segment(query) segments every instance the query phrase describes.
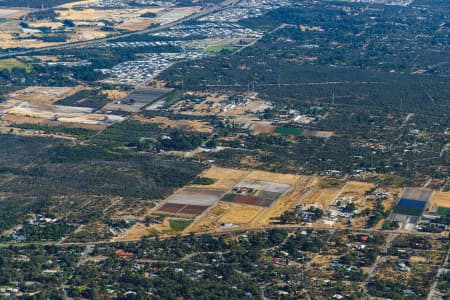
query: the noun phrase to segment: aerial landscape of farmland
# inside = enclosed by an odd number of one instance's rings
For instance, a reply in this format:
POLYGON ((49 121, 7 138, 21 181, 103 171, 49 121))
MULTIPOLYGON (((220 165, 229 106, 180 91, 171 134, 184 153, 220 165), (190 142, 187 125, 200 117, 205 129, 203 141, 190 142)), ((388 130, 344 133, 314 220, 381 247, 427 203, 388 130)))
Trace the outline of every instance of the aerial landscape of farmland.
POLYGON ((450 202, 449 167, 450 131, 450 1, 443 0, 111 0, 0 0, 0 299, 408 299, 447 300, 450 296, 450 202))

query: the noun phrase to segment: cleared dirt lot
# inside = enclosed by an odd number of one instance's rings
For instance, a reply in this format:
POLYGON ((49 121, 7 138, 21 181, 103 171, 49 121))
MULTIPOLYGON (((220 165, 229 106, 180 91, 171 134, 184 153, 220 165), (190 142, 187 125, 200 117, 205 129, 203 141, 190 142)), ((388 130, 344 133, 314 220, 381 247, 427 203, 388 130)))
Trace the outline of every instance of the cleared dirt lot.
POLYGON ((246 176, 250 172, 246 170, 231 169, 216 167, 212 167, 201 174, 200 176, 210 178, 215 180, 214 184, 208 185, 191 185, 194 187, 205 189, 229 190, 246 176))
POLYGON ((309 137, 316 137, 325 138, 329 138, 334 135, 334 132, 330 131, 321 131, 311 130, 305 129, 303 133, 304 136, 309 137))
POLYGON ((288 184, 293 184, 297 182, 302 176, 291 174, 285 174, 268 172, 264 171, 257 170, 249 173, 246 177, 246 179, 259 180, 268 181, 277 183, 288 184))
POLYGON ((146 225, 142 223, 138 223, 132 227, 128 230, 122 235, 113 239, 115 241, 137 240, 143 237, 148 235, 151 231, 152 226, 146 226, 146 225))
POLYGON ((102 90, 102 93, 108 97, 108 99, 113 101, 116 100, 116 101, 126 97, 128 94, 127 92, 118 90, 102 90))
POLYGON ((116 27, 117 29, 121 29, 130 31, 143 30, 147 28, 153 24, 157 24, 157 21, 153 19, 149 19, 137 18, 136 19, 132 19, 117 26, 116 27))
POLYGON ((130 21, 128 20, 139 18, 139 16, 145 13, 150 12, 157 13, 161 11, 161 8, 132 9, 96 9, 88 8, 86 9, 67 9, 57 10, 59 15, 58 19, 62 20, 69 19, 73 21, 96 21, 107 20, 114 23, 120 23, 130 21))
POLYGON ((22 90, 17 91, 10 94, 5 102, 0 103, 0 112, 4 113, 3 119, 13 123, 18 123, 28 121, 35 124, 39 123, 43 120, 58 122, 62 124, 83 124, 83 126, 93 126, 92 129, 103 128, 113 123, 125 120, 120 116, 92 113, 92 108, 69 106, 54 105, 55 102, 71 95, 78 91, 83 87, 29 87, 22 90), (30 121, 31 118, 38 120, 30 121))
POLYGON ((319 189, 317 190, 312 190, 306 197, 301 200, 300 204, 305 205, 305 206, 314 204, 315 205, 320 205, 320 207, 324 210, 328 209, 329 205, 333 202, 339 193, 340 189, 319 189))
POLYGON ((213 129, 207 122, 203 122, 196 120, 173 120, 166 117, 161 117, 159 116, 151 118, 147 118, 137 115, 132 118, 144 122, 162 124, 163 127, 170 128, 176 128, 189 131, 193 131, 207 133, 211 133, 213 129))
POLYGON ((367 191, 373 188, 375 186, 374 185, 370 183, 353 181, 348 181, 350 182, 347 182, 343 190, 343 194, 351 194, 364 195, 366 191, 367 191))
POLYGON ((231 208, 226 211, 218 221, 221 223, 244 224, 248 223, 259 213, 264 209, 262 207, 246 205, 238 205, 234 204, 231 208))
POLYGON ((75 6, 84 5, 86 5, 94 3, 98 3, 100 1, 98 0, 84 0, 82 1, 71 2, 69 3, 63 4, 59 6, 56 7, 61 8, 71 8, 75 6))
POLYGON ((28 9, 24 8, 17 9, 1 8, 0 11, 0 18, 18 19, 19 18, 33 11, 32 9, 28 9))
POLYGON ((48 105, 52 104, 56 101, 72 95, 81 89, 81 87, 45 87, 36 86, 32 87, 28 87, 24 89, 9 94, 9 100, 14 100, 31 102, 37 104, 44 105, 48 105))
POLYGON ((253 123, 250 128, 255 134, 266 134, 271 133, 275 130, 276 126, 272 125, 271 126, 271 122, 259 122, 257 123, 253 123))
POLYGON ((450 208, 450 192, 435 192, 429 204, 429 209, 432 211, 437 210, 438 207, 443 207, 450 208))
POLYGON ((202 8, 199 6, 193 6, 191 7, 183 7, 167 9, 161 12, 159 16, 155 19, 158 23, 165 24, 172 22, 192 14, 199 11, 202 8))

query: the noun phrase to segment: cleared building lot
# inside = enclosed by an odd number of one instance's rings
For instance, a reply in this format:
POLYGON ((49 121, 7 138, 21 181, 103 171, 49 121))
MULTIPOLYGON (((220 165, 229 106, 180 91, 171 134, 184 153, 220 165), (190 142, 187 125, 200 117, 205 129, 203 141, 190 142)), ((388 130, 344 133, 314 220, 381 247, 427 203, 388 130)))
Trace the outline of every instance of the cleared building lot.
POLYGON ((121 100, 108 103, 108 104, 103 108, 107 110, 118 111, 137 112, 143 108, 143 107, 156 101, 171 91, 171 89, 147 88, 139 88, 134 91, 130 94, 121 100))

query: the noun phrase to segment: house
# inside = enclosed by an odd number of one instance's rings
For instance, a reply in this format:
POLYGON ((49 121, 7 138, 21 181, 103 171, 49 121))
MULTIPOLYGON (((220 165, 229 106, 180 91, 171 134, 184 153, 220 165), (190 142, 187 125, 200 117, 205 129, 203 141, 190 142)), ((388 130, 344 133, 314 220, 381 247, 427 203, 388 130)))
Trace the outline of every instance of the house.
POLYGON ((114 253, 119 256, 124 257, 134 257, 134 253, 124 251, 124 250, 119 249, 114 252, 114 253))
POLYGON ((409 272, 410 270, 411 269, 407 266, 406 265, 405 263, 401 262, 402 263, 398 263, 395 265, 396 269, 400 271, 401 272, 409 272))

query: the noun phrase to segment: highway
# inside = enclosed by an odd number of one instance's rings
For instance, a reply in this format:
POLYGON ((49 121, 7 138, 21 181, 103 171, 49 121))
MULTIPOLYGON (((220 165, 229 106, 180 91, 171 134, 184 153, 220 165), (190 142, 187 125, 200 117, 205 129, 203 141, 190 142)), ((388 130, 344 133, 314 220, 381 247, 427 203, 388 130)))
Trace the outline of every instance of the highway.
POLYGON ((229 7, 233 6, 241 0, 226 0, 217 5, 213 5, 209 4, 203 8, 198 12, 180 19, 160 26, 149 28, 143 30, 135 31, 104 38, 89 40, 85 41, 68 43, 60 45, 16 51, 8 53, 4 53, 0 54, 0 58, 4 58, 25 55, 32 53, 40 52, 50 50, 57 50, 81 47, 99 44, 141 34, 152 33, 168 29, 175 26, 179 25, 185 22, 197 19, 202 17, 219 11, 229 7))

